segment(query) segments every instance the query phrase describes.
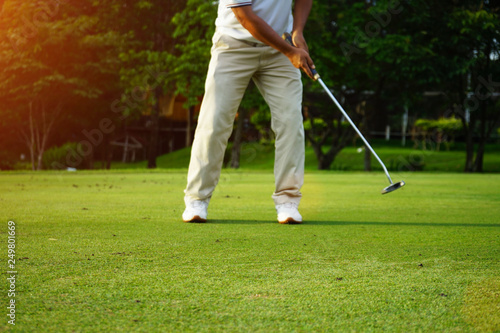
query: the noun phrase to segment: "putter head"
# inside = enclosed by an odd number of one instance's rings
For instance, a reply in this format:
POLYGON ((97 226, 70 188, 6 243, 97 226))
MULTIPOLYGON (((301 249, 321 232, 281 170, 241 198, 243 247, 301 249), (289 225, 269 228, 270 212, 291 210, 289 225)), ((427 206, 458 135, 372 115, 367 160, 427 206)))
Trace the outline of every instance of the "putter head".
POLYGON ((381 191, 381 194, 386 194, 396 190, 404 186, 405 184, 404 180, 399 182, 395 183, 385 188, 381 191))

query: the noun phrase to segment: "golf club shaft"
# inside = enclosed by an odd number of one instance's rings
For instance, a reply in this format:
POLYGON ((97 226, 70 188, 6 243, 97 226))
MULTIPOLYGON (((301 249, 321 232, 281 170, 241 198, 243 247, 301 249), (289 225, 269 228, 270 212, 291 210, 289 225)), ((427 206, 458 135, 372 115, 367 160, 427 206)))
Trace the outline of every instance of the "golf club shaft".
MULTIPOLYGON (((338 102, 335 97, 324 83, 320 76, 314 68, 311 69, 314 79, 318 81, 342 113, 363 141, 366 146, 375 157, 382 167, 390 183, 393 184, 393 182, 387 170, 387 169, 382 161, 362 134, 344 110, 342 106, 338 102)), ((292 38, 290 34, 286 32, 283 37, 290 45, 295 46, 292 38)))
POLYGON ((356 126, 344 110, 343 108, 328 88, 316 72, 316 78, 317 80, 321 85, 333 101, 338 108, 354 129, 363 141, 365 145, 375 157, 382 167, 391 185, 393 182, 387 170, 387 169, 382 161, 356 126))

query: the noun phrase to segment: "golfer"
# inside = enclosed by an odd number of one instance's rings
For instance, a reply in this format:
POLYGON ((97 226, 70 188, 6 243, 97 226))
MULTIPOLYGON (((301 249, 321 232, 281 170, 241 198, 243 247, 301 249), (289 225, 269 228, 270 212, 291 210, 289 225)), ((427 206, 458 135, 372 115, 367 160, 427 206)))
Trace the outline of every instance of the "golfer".
POLYGON ((304 133, 301 109, 302 97, 301 69, 311 78, 314 65, 309 55, 303 32, 312 4, 312 0, 296 0, 292 12, 292 0, 220 0, 219 5, 210 63, 205 86, 205 93, 201 108, 193 144, 184 198, 186 207, 182 217, 184 222, 206 222, 209 202, 219 179, 224 155, 228 140, 231 134, 236 113, 250 80, 253 80, 270 108, 272 118, 271 127, 275 134, 275 163, 274 167, 275 191, 272 196, 277 212, 279 223, 302 223, 302 217, 298 211, 304 175, 304 133), (295 48, 283 40, 282 35, 290 31, 295 48))

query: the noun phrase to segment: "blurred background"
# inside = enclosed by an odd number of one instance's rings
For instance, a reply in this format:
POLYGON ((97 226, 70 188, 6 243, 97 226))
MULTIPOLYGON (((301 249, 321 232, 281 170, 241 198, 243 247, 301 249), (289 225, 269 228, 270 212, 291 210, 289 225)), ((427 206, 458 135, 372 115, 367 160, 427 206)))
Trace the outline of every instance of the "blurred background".
MULTIPOLYGON (((36 1, 7 0, 0 2, 0 165, 1 170, 85 169, 140 166, 150 168, 174 166, 186 167, 204 86, 218 2, 197 0, 180 1, 154 0, 50 0, 36 1)), ((315 1, 305 33, 317 70, 359 127, 390 162, 390 170, 436 170, 470 172, 500 172, 499 128, 500 110, 500 1, 440 1, 418 0, 384 1, 339 1, 315 1), (451 162, 447 164, 445 158, 441 169, 427 165, 430 157, 448 156, 451 162)), ((371 157, 319 85, 304 77, 303 115, 307 138, 308 166, 315 169, 372 169, 371 157)), ((251 83, 237 115, 226 159, 226 167, 238 168, 241 162, 259 161, 257 154, 272 159, 273 134, 270 129, 269 109, 251 83)))

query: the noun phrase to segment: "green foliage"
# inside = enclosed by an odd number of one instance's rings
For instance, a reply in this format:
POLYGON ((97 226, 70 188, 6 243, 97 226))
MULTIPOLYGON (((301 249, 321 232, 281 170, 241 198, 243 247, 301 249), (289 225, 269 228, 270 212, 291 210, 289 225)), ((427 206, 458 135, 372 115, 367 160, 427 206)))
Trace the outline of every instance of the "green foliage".
POLYGON ((152 5, 154 4, 150 1, 141 0, 136 3, 136 7, 140 9, 152 9, 154 5, 152 5))
MULTIPOLYGON (((307 131, 315 130, 321 132, 327 129, 328 128, 328 124, 327 123, 324 119, 320 118, 313 118, 304 121, 304 129, 307 131)), ((334 119, 332 123, 334 127, 338 127, 340 123, 340 127, 347 129, 350 125, 347 121, 341 122, 340 122, 336 119, 334 119)))
POLYGON ((415 127, 422 129, 424 131, 428 131, 432 128, 434 123, 436 122, 435 120, 427 119, 418 119, 415 123, 415 127))
POLYGON ((143 19, 136 21, 138 26, 131 26, 135 31, 131 40, 131 47, 119 55, 123 65, 120 71, 120 78, 126 93, 122 98, 122 102, 126 102, 129 96, 140 96, 131 103, 124 103, 124 111, 126 115, 149 110, 156 105, 158 96, 153 93, 156 87, 160 86, 163 94, 181 94, 187 98, 185 108, 199 104, 199 97, 203 94, 204 82, 210 54, 211 37, 213 33, 216 13, 216 6, 210 2, 195 0, 185 1, 170 1, 170 6, 161 1, 142 1, 137 4, 138 11, 132 14, 143 19), (150 20, 155 24, 143 24, 150 20))
POLYGON ((117 46, 120 42, 120 36, 108 31, 103 32, 96 17, 87 16, 85 11, 76 14, 72 11, 84 7, 68 3, 51 8, 51 1, 42 1, 38 3, 9 0, 5 3, 1 27, 5 25, 9 29, 3 30, 0 42, 2 70, 0 84, 0 96, 11 99, 26 109, 27 102, 34 98, 60 101, 71 100, 75 95, 91 99, 99 97, 105 88, 105 83, 98 80, 103 78, 104 71, 111 70, 116 61, 106 57, 114 54, 108 50, 117 46), (94 58, 98 54, 102 57, 94 58))
MULTIPOLYGON (((55 124, 60 143, 71 139, 85 128, 93 128, 100 118, 114 116, 118 124, 128 116, 159 110, 158 100, 162 94, 181 94, 187 97, 186 107, 197 104, 203 90, 218 2, 197 0, 129 0, 35 1, 5 0, 0 19, 0 149, 19 149, 17 134, 26 129, 30 102, 37 103, 48 117, 58 118, 55 124), (122 101, 117 108, 115 101, 122 101)), ((498 2, 461 0, 453 2, 399 1, 318 1, 314 3, 305 33, 313 60, 324 81, 331 87, 356 122, 363 120, 366 131, 379 130, 393 119, 400 119, 404 106, 411 107, 422 102, 424 91, 442 92, 443 100, 422 114, 411 115, 418 118, 453 114, 465 124, 462 130, 467 142, 474 143, 473 137, 481 137, 479 147, 493 134, 500 117, 499 105, 492 93, 498 92, 497 78, 500 74, 500 23, 498 2), (476 99, 470 114, 470 121, 466 121, 464 110, 471 96, 476 99), (365 102, 367 108, 359 108, 365 102)), ((332 106, 330 100, 318 98, 322 91, 318 84, 304 78, 306 107, 316 104, 310 112, 329 126, 317 126, 316 138, 343 130, 334 124, 338 117, 331 116, 332 106)), ((241 105, 252 112, 254 121, 261 133, 269 133, 267 111, 262 100, 251 91, 241 105)), ((42 123, 41 115, 34 114, 35 121, 42 123)), ((473 155, 473 146, 468 148, 468 158, 473 155)))
POLYGON ((319 118, 314 118, 313 120, 309 121, 304 121, 304 130, 308 131, 315 127, 319 129, 325 129, 327 128, 327 124, 326 123, 323 119, 319 118))
POLYGON ((73 142, 68 142, 59 147, 52 147, 46 150, 43 155, 43 168, 47 170, 55 169, 57 170, 67 166, 67 160, 75 160, 81 157, 76 153, 80 144, 73 142), (56 166, 56 168, 53 167, 56 166))
POLYGON ((463 127, 463 124, 460 119, 454 118, 455 117, 451 118, 442 118, 438 119, 438 123, 437 126, 438 130, 443 132, 443 133, 451 135, 455 135, 462 131, 463 127))
POLYGON ((176 82, 174 73, 176 58, 175 48, 174 27, 170 22, 177 11, 181 10, 184 5, 183 1, 140 1, 134 4, 135 11, 123 11, 127 18, 119 28, 123 32, 131 31, 127 49, 118 54, 122 65, 119 71, 121 84, 124 90, 121 99, 121 111, 125 117, 138 115, 144 113, 149 113, 153 110, 158 110, 159 97, 174 92, 176 82))
POLYGON ((461 132, 463 126, 462 122, 458 119, 454 117, 448 118, 444 118, 442 117, 437 120, 429 119, 416 119, 414 126, 425 132, 431 132, 436 131, 444 134, 445 135, 455 135, 461 132))
POLYGON ((11 152, 5 150, 1 150, 0 153, 0 170, 11 170, 15 169, 14 166, 15 160, 17 160, 17 156, 16 156, 11 152))
POLYGON ((445 143, 447 150, 449 150, 451 145, 454 141, 455 137, 461 133, 463 129, 463 124, 461 120, 454 117, 446 118, 441 117, 437 120, 429 119, 417 119, 415 122, 413 132, 413 139, 417 147, 420 140, 423 149, 427 149, 428 143, 436 143, 435 149, 439 150, 441 143, 445 143))
POLYGON ((247 110, 246 114, 250 114, 250 122, 259 133, 261 143, 273 143, 275 138, 274 133, 271 128, 271 115, 269 107, 253 82, 251 82, 244 95, 240 105, 240 110, 247 110))
MULTIPOLYGON (((39 136, 39 142, 51 142, 56 132, 58 140, 65 141, 81 132, 84 126, 93 126, 94 121, 99 121, 108 110, 117 88, 118 52, 124 41, 121 35, 103 25, 95 11, 97 5, 88 0, 78 2, 72 1, 31 1, 7 0, 3 5, 3 10, 0 19, 0 116, 0 131, 6 135, 7 139, 0 142, 1 149, 7 149, 26 154, 35 135, 39 136), (31 132, 28 119, 32 119, 37 126, 31 132), (20 133, 24 142, 24 148, 18 143, 20 133), (54 123, 53 128, 44 125, 54 123)), ((41 153, 47 147, 40 143, 39 148, 41 153)))
MULTIPOLYGON (((365 116, 372 119, 379 131, 393 119, 400 118, 406 105, 412 111, 412 106, 421 102, 425 91, 443 91, 445 103, 429 111, 435 115, 445 113, 448 118, 453 112, 467 126, 462 128, 462 133, 469 137, 468 142, 474 142, 471 136, 480 136, 483 145, 500 117, 500 113, 493 100, 491 93, 498 90, 498 84, 491 78, 500 75, 500 32, 498 28, 500 23, 498 2, 473 1, 443 2, 431 3, 423 1, 356 1, 352 2, 318 2, 314 4, 306 32, 307 38, 316 67, 326 83, 336 91, 337 95, 346 97, 346 110, 352 113, 364 99, 369 107, 365 116), (467 102, 474 107, 469 123, 465 119, 465 109, 467 102), (471 102, 467 100, 467 96, 474 96, 471 102), (363 91, 371 92, 364 96, 363 91)), ((468 147, 467 159, 473 156, 473 147, 468 147)), ((308 86, 308 92, 319 89, 314 86, 308 86)), ((316 117, 326 120, 326 116, 316 113, 316 117)))
POLYGON ((211 1, 197 0, 187 0, 185 9, 175 15, 172 19, 172 23, 175 27, 174 33, 177 55, 172 67, 176 81, 176 93, 181 94, 187 97, 186 107, 198 104, 198 98, 204 93, 204 84, 210 56, 210 50, 212 37, 215 27, 214 23, 216 18, 217 8, 216 4, 211 1))
POLYGON ((161 52, 157 51, 145 50, 138 51, 130 50, 119 55, 123 65, 120 71, 120 79, 124 88, 125 94, 122 95, 122 112, 124 116, 136 116, 139 114, 148 113, 156 105, 158 96, 155 96, 154 89, 159 88, 164 94, 172 90, 175 83, 173 80, 173 74, 169 72, 174 56, 165 51, 161 52))
POLYGON ((13 166, 13 170, 20 171, 32 171, 32 164, 28 162, 17 161, 13 166))
POLYGON ((250 121, 260 133, 261 143, 269 143, 274 142, 274 134, 270 128, 271 118, 271 112, 267 109, 257 110, 250 115, 250 121))

